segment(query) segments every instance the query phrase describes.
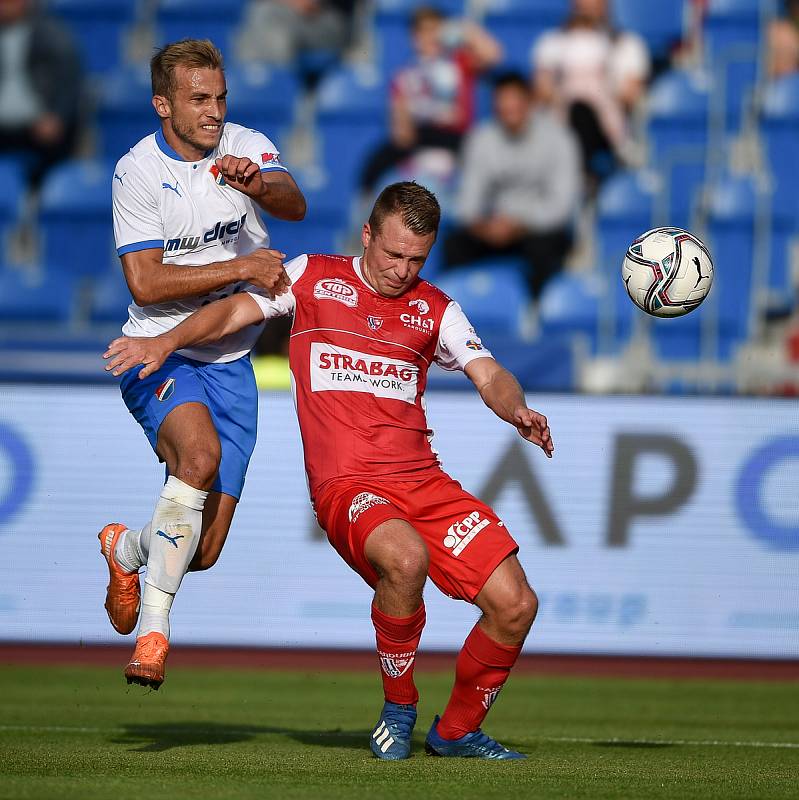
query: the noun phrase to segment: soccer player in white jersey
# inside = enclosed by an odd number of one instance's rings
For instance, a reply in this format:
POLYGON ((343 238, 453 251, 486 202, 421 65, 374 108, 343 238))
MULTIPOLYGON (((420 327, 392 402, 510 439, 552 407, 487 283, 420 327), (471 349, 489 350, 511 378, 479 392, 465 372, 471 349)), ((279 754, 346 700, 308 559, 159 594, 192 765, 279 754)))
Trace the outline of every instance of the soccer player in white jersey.
MULTIPOLYGON (((113 220, 117 250, 133 300, 123 332, 133 337, 152 337, 169 330, 202 306, 255 285, 271 297, 285 293, 290 283, 283 266, 284 254, 269 248, 269 237, 258 210, 286 220, 301 220, 305 213, 304 197, 280 160, 276 146, 262 133, 226 122, 226 87, 221 54, 209 40, 185 40, 165 46, 151 59, 153 105, 160 121, 159 129, 136 144, 117 164, 113 178, 113 220)), ((98 534, 110 577, 105 606, 114 628, 125 635, 139 623, 135 651, 124 673, 128 681, 157 688, 163 682, 169 635, 169 609, 186 571, 208 569, 216 560, 227 536, 256 438, 257 393, 249 353, 263 326, 253 325, 213 344, 179 350, 143 381, 134 369, 120 381, 124 402, 144 430, 159 459, 166 463, 167 479, 150 521, 138 530, 113 522, 98 534), (137 572, 146 565, 143 593, 137 572)))
POLYGON ((412 671, 426 616, 422 592, 427 576, 448 596, 475 604, 482 612, 457 659, 454 690, 441 718, 436 717, 426 739, 427 751, 440 756, 504 759, 523 758, 480 731, 481 724, 508 677, 535 616, 538 604, 516 555, 519 547, 491 508, 467 492, 443 471, 431 446, 423 399, 429 364, 465 371, 490 409, 550 457, 554 450, 546 418, 529 408, 518 383, 488 352, 456 302, 418 275, 436 237, 441 212, 434 196, 418 184, 407 182, 389 185, 381 194, 362 233, 363 257, 303 255, 286 264, 292 283, 290 292, 272 300, 259 293, 242 293, 204 307, 168 333, 153 339, 118 338, 105 354, 115 375, 145 362, 141 375, 156 371, 174 349, 215 340, 269 317, 294 314, 289 355, 311 499, 319 522, 338 553, 375 591, 372 610, 385 702, 369 743, 376 757, 393 761, 409 757, 418 697, 412 671))

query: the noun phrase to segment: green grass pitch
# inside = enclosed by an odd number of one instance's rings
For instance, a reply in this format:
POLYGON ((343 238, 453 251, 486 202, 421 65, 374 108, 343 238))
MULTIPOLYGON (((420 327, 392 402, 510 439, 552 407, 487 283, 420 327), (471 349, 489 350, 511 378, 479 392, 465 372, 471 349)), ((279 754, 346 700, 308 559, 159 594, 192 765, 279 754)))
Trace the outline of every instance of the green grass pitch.
POLYGON ((484 726, 497 739, 530 755, 523 763, 430 758, 423 753, 423 739, 434 713, 441 711, 450 690, 450 675, 419 674, 422 699, 412 759, 404 762, 377 762, 368 751, 368 738, 381 704, 378 675, 337 672, 282 672, 175 668, 159 693, 125 685, 119 668, 47 667, 0 667, 0 798, 138 800, 196 798, 264 799, 359 798, 394 800, 554 798, 799 798, 799 683, 757 683, 557 678, 514 676, 484 726))

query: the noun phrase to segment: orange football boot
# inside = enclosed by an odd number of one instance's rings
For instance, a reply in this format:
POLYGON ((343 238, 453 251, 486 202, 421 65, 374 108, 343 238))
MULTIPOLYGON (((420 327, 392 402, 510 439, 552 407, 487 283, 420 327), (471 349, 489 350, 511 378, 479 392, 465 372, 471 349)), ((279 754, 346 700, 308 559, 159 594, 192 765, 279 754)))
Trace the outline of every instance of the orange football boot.
POLYGON ((121 634, 128 634, 135 628, 140 608, 141 592, 138 572, 125 572, 117 563, 114 556, 114 550, 119 537, 126 529, 126 526, 118 523, 112 523, 104 527, 98 536, 101 546, 101 553, 105 557, 109 570, 109 582, 106 595, 105 608, 112 626, 121 634))
POLYGON ((132 657, 124 672, 128 684, 134 683, 150 687, 157 690, 163 682, 165 677, 165 663, 169 649, 169 644, 165 636, 158 632, 152 632, 137 638, 135 650, 132 657))

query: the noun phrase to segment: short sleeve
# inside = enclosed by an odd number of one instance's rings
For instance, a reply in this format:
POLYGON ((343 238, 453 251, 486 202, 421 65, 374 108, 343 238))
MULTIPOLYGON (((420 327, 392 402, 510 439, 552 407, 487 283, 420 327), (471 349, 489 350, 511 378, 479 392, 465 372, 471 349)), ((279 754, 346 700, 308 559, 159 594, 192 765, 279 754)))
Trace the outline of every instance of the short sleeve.
POLYGON ((147 179, 140 165, 132 159, 125 157, 118 162, 112 180, 112 200, 114 237, 118 256, 144 249, 164 248, 164 228, 159 206, 151 184, 147 179))
POLYGON ((490 351, 486 349, 478 335, 459 305, 454 301, 449 304, 444 313, 440 326, 439 337, 434 357, 434 361, 445 370, 463 370, 467 364, 478 358, 485 357, 492 357, 490 351))
MULTIPOLYGON (((289 316, 293 314, 296 306, 296 298, 292 289, 272 300, 263 290, 250 285, 246 291, 259 306, 266 320, 284 316, 289 316)), ((308 256, 303 254, 286 263, 285 268, 293 287, 303 274, 307 266, 308 256)))
POLYGON ((648 49, 643 39, 634 34, 625 33, 616 41, 612 54, 611 67, 614 81, 617 87, 621 86, 624 82, 631 79, 644 80, 648 78, 650 70, 650 61, 648 49))
POLYGON ((230 146, 230 155, 247 158, 259 165, 261 172, 276 171, 289 171, 280 163, 280 154, 275 144, 265 135, 253 129, 245 128, 239 128, 231 139, 230 146))
POLYGON ((542 34, 534 43, 531 50, 531 60, 533 69, 537 70, 554 71, 559 69, 562 57, 562 45, 560 32, 555 31, 551 31, 542 34))

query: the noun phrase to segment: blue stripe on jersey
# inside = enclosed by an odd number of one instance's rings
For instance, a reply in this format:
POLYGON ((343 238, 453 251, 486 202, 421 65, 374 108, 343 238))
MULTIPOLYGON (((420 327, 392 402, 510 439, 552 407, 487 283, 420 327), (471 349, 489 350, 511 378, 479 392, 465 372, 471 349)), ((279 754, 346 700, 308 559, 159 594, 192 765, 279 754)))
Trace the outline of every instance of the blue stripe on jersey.
POLYGON ((120 257, 126 253, 135 252, 146 249, 160 248, 163 249, 164 245, 164 240, 150 240, 128 244, 117 249, 117 255, 120 257))
POLYGON ((262 167, 260 170, 261 173, 275 171, 284 171, 288 172, 287 168, 283 166, 272 166, 270 167, 262 167))
MULTIPOLYGON (((167 142, 161 129, 158 129, 155 134, 156 142, 159 148, 164 154, 173 159, 179 161, 183 162, 186 160, 172 148, 167 142)), ((202 160, 208 157, 214 150, 208 150, 204 155, 202 160)))

